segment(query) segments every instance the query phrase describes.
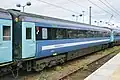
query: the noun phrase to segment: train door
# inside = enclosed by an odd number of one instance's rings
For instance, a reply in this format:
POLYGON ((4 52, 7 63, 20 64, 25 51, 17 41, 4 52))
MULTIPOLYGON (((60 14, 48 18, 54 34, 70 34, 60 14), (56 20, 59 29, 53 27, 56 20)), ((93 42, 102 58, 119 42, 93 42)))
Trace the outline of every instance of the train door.
POLYGON ((35 56, 36 48, 35 34, 35 24, 33 23, 27 22, 23 22, 22 25, 22 58, 27 58, 34 57, 35 56))
POLYGON ((12 25, 11 27, 12 21, 8 20, 0 20, 0 63, 3 63, 12 61, 12 25))

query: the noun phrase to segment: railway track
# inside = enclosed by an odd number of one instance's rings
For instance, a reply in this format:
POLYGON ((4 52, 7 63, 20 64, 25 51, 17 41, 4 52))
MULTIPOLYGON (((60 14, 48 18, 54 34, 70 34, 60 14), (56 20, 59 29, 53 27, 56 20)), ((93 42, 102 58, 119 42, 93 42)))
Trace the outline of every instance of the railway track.
MULTIPOLYGON (((84 67, 82 67, 75 70, 76 70, 61 77, 58 80, 74 80, 74 79, 71 78, 71 76, 75 76, 77 73, 80 73, 82 70, 85 70, 85 69, 90 70, 91 73, 94 72, 95 70, 98 69, 102 64, 101 65, 98 65, 100 61, 101 62, 101 60, 104 61, 103 63, 104 63, 109 60, 110 58, 112 58, 114 55, 116 55, 116 53, 118 53, 120 50, 114 51, 112 52, 112 54, 111 53, 106 55, 102 57, 97 59, 98 59, 92 62, 89 63, 89 64, 86 64, 84 67), (95 67, 93 65, 96 65, 98 67, 93 70, 88 69, 90 66, 95 67), (97 65, 98 65, 98 66, 97 65)), ((83 80, 83 79, 79 79, 79 80, 83 80)), ((77 80, 76 78, 75 80, 77 80)))
MULTIPOLYGON (((44 70, 40 72, 35 72, 25 73, 23 72, 22 74, 20 73, 17 79, 18 80, 71 80, 73 79, 68 79, 68 77, 69 77, 77 72, 78 72, 83 69, 87 69, 90 65, 95 64, 102 59, 103 59, 103 60, 107 58, 105 57, 109 57, 109 59, 115 55, 119 52, 120 52, 120 47, 119 46, 111 48, 98 52, 82 57, 72 60, 60 65, 50 68, 44 70)), ((9 80, 7 79, 12 80, 17 80, 13 78, 10 76, 6 76, 8 77, 0 78, 0 80, 9 80)))
MULTIPOLYGON (((114 48, 116 47, 108 49, 105 51, 101 51, 90 55, 85 56, 81 58, 79 58, 75 60, 71 61, 60 66, 58 66, 47 72, 48 71, 40 73, 45 75, 41 75, 36 79, 39 80, 45 80, 43 79, 48 80, 64 80, 65 79, 66 80, 66 77, 68 77, 78 71, 82 69, 84 69, 88 68, 88 66, 92 64, 97 62, 98 61, 107 57, 109 57, 109 59, 114 56, 120 51, 120 47, 119 47, 114 48), (108 53, 107 51, 108 50, 108 53)), ((71 80, 73 79, 69 79, 67 80, 71 80)))

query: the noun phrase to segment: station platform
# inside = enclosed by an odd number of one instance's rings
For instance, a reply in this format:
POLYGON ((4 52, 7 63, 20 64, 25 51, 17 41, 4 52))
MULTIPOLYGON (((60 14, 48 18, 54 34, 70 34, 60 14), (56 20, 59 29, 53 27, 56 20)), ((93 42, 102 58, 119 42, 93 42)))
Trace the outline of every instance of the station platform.
POLYGON ((120 80, 120 53, 117 54, 117 55, 112 58, 102 66, 90 75, 86 78, 83 80, 120 80))

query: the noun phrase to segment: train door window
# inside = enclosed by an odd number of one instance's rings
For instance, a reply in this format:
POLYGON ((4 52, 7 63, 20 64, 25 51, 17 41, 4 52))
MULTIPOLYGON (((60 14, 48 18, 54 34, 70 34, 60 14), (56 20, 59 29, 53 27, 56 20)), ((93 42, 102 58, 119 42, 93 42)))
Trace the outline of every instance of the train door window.
POLYGON ((31 35, 32 31, 32 28, 26 28, 26 39, 32 39, 32 33, 31 35))
POLYGON ((3 41, 7 41, 11 40, 11 30, 10 26, 3 26, 3 41))

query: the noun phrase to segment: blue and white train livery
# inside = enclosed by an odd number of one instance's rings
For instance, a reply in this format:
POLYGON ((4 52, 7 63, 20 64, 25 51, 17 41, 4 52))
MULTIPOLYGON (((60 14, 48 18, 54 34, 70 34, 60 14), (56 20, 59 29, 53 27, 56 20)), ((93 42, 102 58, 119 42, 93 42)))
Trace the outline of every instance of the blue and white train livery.
POLYGON ((84 24, 76 22, 65 20, 49 17, 38 15, 28 13, 24 13, 17 10, 5 10, 1 9, 0 12, 0 64, 5 64, 11 62, 13 62, 13 64, 9 66, 17 65, 17 67, 22 67, 19 65, 22 65, 28 71, 34 70, 39 71, 43 69, 45 67, 50 67, 59 63, 62 63, 68 60, 69 60, 98 51, 99 50, 107 48, 117 40, 118 43, 119 41, 119 29, 115 30, 108 28, 84 24))
POLYGON ((106 28, 88 25, 86 24, 82 24, 70 21, 64 20, 48 17, 37 15, 26 13, 22 13, 17 11, 9 10, 10 13, 13 14, 13 18, 18 18, 19 21, 15 22, 15 26, 19 26, 19 29, 18 27, 14 27, 16 30, 16 35, 19 32, 21 39, 18 40, 18 35, 14 36, 14 39, 16 36, 15 44, 16 42, 17 46, 14 44, 15 49, 14 50, 15 53, 12 53, 15 55, 16 53, 16 57, 14 57, 14 59, 18 59, 17 58, 25 60, 27 62, 33 65, 26 65, 32 67, 29 69, 33 68, 38 71, 39 70, 43 69, 46 66, 50 66, 55 64, 64 62, 66 60, 70 60, 80 56, 94 52, 108 47, 110 42, 111 42, 111 34, 110 36, 111 30, 106 28), (20 46, 22 47, 17 47, 20 46))

